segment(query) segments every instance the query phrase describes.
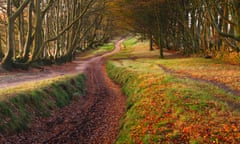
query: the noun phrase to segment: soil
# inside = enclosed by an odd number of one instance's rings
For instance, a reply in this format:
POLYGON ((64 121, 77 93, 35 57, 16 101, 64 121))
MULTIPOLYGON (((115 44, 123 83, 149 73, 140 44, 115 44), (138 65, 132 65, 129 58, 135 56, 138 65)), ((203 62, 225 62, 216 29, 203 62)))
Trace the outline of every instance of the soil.
POLYGON ((34 69, 28 72, 22 72, 2 73, 0 77, 0 87, 4 87, 15 86, 22 83, 23 79, 25 82, 32 81, 36 81, 42 79, 46 79, 50 77, 72 73, 77 73, 82 72, 86 74, 87 78, 87 92, 86 96, 80 98, 70 104, 70 105, 52 112, 51 117, 45 118, 40 117, 36 118, 26 131, 13 135, 0 135, 0 143, 52 143, 59 143, 96 144, 104 143, 111 144, 116 140, 120 125, 120 120, 126 110, 126 98, 122 95, 120 87, 112 82, 108 77, 105 68, 105 58, 110 55, 120 50, 120 44, 122 41, 116 43, 115 51, 83 61, 76 60, 76 61, 61 66, 45 67, 43 71, 38 70, 38 74, 34 69))

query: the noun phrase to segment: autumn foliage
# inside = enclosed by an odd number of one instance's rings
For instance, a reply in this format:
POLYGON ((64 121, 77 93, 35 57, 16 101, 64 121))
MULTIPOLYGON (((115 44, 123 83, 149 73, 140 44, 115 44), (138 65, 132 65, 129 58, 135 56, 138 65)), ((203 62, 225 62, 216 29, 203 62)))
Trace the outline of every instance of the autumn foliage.
MULTIPOLYGON (((117 62, 112 62, 108 64, 109 73, 112 78, 123 85, 123 90, 128 96, 128 110, 125 117, 122 122, 123 124, 117 143, 126 143, 130 142, 135 143, 189 143, 236 143, 240 142, 240 136, 239 113, 235 113, 232 111, 230 106, 223 104, 214 97, 214 94, 221 95, 227 95, 220 92, 214 87, 207 88, 207 84, 199 84, 194 86, 195 82, 188 80, 179 79, 175 77, 168 75, 160 70, 158 73, 151 73, 143 72, 137 68, 132 69, 133 62, 128 61, 129 65, 122 65, 117 62), (208 93, 203 91, 213 91, 208 93), (203 89, 198 87, 205 87, 203 89)), ((151 70, 151 65, 140 64, 138 65, 151 70)))
POLYGON ((116 5, 119 4, 118 8, 121 13, 121 20, 127 25, 131 32, 140 33, 142 37, 150 40, 150 48, 154 42, 160 49, 160 57, 164 57, 163 49, 165 48, 179 51, 186 55, 190 55, 195 54, 205 56, 209 56, 227 61, 233 63, 240 63, 239 59, 240 45, 240 15, 239 0, 214 0, 210 1, 200 0, 190 0, 186 1, 172 0, 129 0, 125 1, 115 0, 116 5))
POLYGON ((121 122, 122 126, 116 144, 127 143, 240 143, 240 119, 239 106, 240 102, 239 95, 235 91, 239 92, 239 87, 238 66, 226 64, 212 59, 196 58, 188 58, 160 60, 149 52, 143 51, 141 47, 145 43, 140 43, 131 47, 123 48, 121 53, 115 56, 108 62, 107 67, 109 75, 112 79, 123 86, 122 89, 128 98, 127 103, 127 111, 121 122), (224 78, 223 73, 229 76, 224 78), (152 58, 146 57, 146 55, 152 58))

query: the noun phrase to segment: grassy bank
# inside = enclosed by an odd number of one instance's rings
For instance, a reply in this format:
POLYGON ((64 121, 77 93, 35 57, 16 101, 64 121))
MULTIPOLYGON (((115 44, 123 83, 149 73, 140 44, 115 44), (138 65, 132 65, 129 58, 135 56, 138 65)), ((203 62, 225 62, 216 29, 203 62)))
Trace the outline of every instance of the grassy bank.
POLYGON ((1 90, 1 96, 2 98, 0 102, 0 132, 3 134, 10 134, 22 131, 26 129, 29 124, 31 124, 32 119, 37 116, 50 116, 50 111, 59 108, 61 108, 69 104, 71 100, 77 99, 79 96, 83 96, 85 93, 85 76, 81 74, 78 75, 59 77, 56 78, 29 84, 27 85, 6 89, 1 90))
MULTIPOLYGON (((115 81, 123 86, 123 92, 128 96, 127 105, 127 111, 125 115, 122 119, 122 126, 116 143, 173 143, 240 143, 240 123, 240 111, 236 106, 240 105, 239 98, 226 92, 218 87, 211 84, 187 78, 178 77, 164 71, 158 64, 171 63, 172 60, 159 60, 153 52, 144 52, 143 48, 148 49, 146 43, 136 43, 127 45, 122 51, 122 52, 112 57, 113 60, 109 61, 107 65, 107 69, 110 77, 115 81), (142 58, 142 56, 146 56, 149 58, 142 58), (127 50, 131 53, 126 53, 127 50)), ((181 59, 175 59, 175 61, 181 61, 181 59)), ((171 64, 166 64, 166 65, 171 67, 171 64)))
POLYGON ((101 55, 105 53, 113 50, 114 48, 114 43, 107 43, 102 46, 97 47, 99 48, 91 49, 89 50, 80 55, 79 58, 83 59, 87 59, 93 57, 97 55, 101 55))

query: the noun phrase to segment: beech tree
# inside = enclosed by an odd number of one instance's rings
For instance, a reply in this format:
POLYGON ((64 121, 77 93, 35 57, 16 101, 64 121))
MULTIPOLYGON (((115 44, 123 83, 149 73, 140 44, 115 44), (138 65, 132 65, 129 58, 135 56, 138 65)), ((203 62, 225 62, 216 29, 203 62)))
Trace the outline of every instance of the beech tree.
POLYGON ((119 9, 122 13, 122 17, 129 20, 125 20, 130 28, 132 32, 136 32, 148 37, 150 40, 150 47, 152 46, 151 42, 153 42, 160 47, 160 57, 163 57, 163 48, 179 50, 188 55, 194 53, 211 53, 214 55, 215 52, 224 51, 233 52, 239 52, 239 42, 240 34, 239 36, 240 22, 239 24, 240 9, 238 0, 214 0, 210 1, 206 0, 135 0, 122 1, 116 0, 114 1, 120 5, 119 9))
POLYGON ((60 0, 8 0, 6 1, 1 1, 2 4, 0 8, 1 14, 1 21, 0 25, 2 29, 0 35, 0 57, 4 55, 2 62, 2 66, 7 69, 22 67, 27 68, 29 64, 35 63, 38 64, 49 64, 57 62, 59 63, 70 61, 73 59, 76 52, 80 52, 84 49, 97 46, 108 40, 110 35, 108 30, 111 25, 109 25, 107 16, 105 12, 108 0, 74 0, 70 1, 60 0), (3 30, 6 26, 6 31, 3 30), (5 22, 3 17, 7 20, 5 22))
POLYGON ((15 33, 14 26, 16 18, 19 17, 19 16, 27 6, 30 1, 31 0, 26 0, 21 3, 15 12, 13 12, 13 1, 9 0, 7 0, 7 19, 8 23, 7 34, 7 42, 6 51, 7 51, 3 60, 2 65, 5 68, 9 68, 13 66, 14 55, 15 45, 15 33))
POLYGON ((6 21, 5 15, 6 13, 6 7, 4 6, 4 2, 0 1, 0 62, 1 60, 2 59, 4 55, 3 48, 4 47, 3 44, 6 43, 4 38, 5 36, 6 31, 6 27, 5 27, 7 22, 6 21))

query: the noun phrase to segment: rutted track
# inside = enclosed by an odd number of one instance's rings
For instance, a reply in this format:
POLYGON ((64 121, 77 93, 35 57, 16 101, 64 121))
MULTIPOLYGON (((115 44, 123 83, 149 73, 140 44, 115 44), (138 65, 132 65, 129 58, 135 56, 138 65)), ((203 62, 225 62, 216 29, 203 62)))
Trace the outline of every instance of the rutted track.
POLYGON ((112 52, 107 54, 90 59, 86 64, 86 68, 84 71, 87 76, 87 92, 86 96, 79 99, 68 106, 53 113, 53 117, 45 118, 40 118, 36 119, 31 127, 26 131, 22 133, 16 135, 10 136, 0 136, 0 143, 76 143, 80 144, 103 143, 114 143, 117 135, 120 124, 119 122, 121 117, 125 111, 125 97, 121 93, 120 88, 111 81, 107 76, 104 65, 106 56, 111 54, 119 50, 119 46, 121 42, 120 40, 116 45, 116 49, 112 52))

